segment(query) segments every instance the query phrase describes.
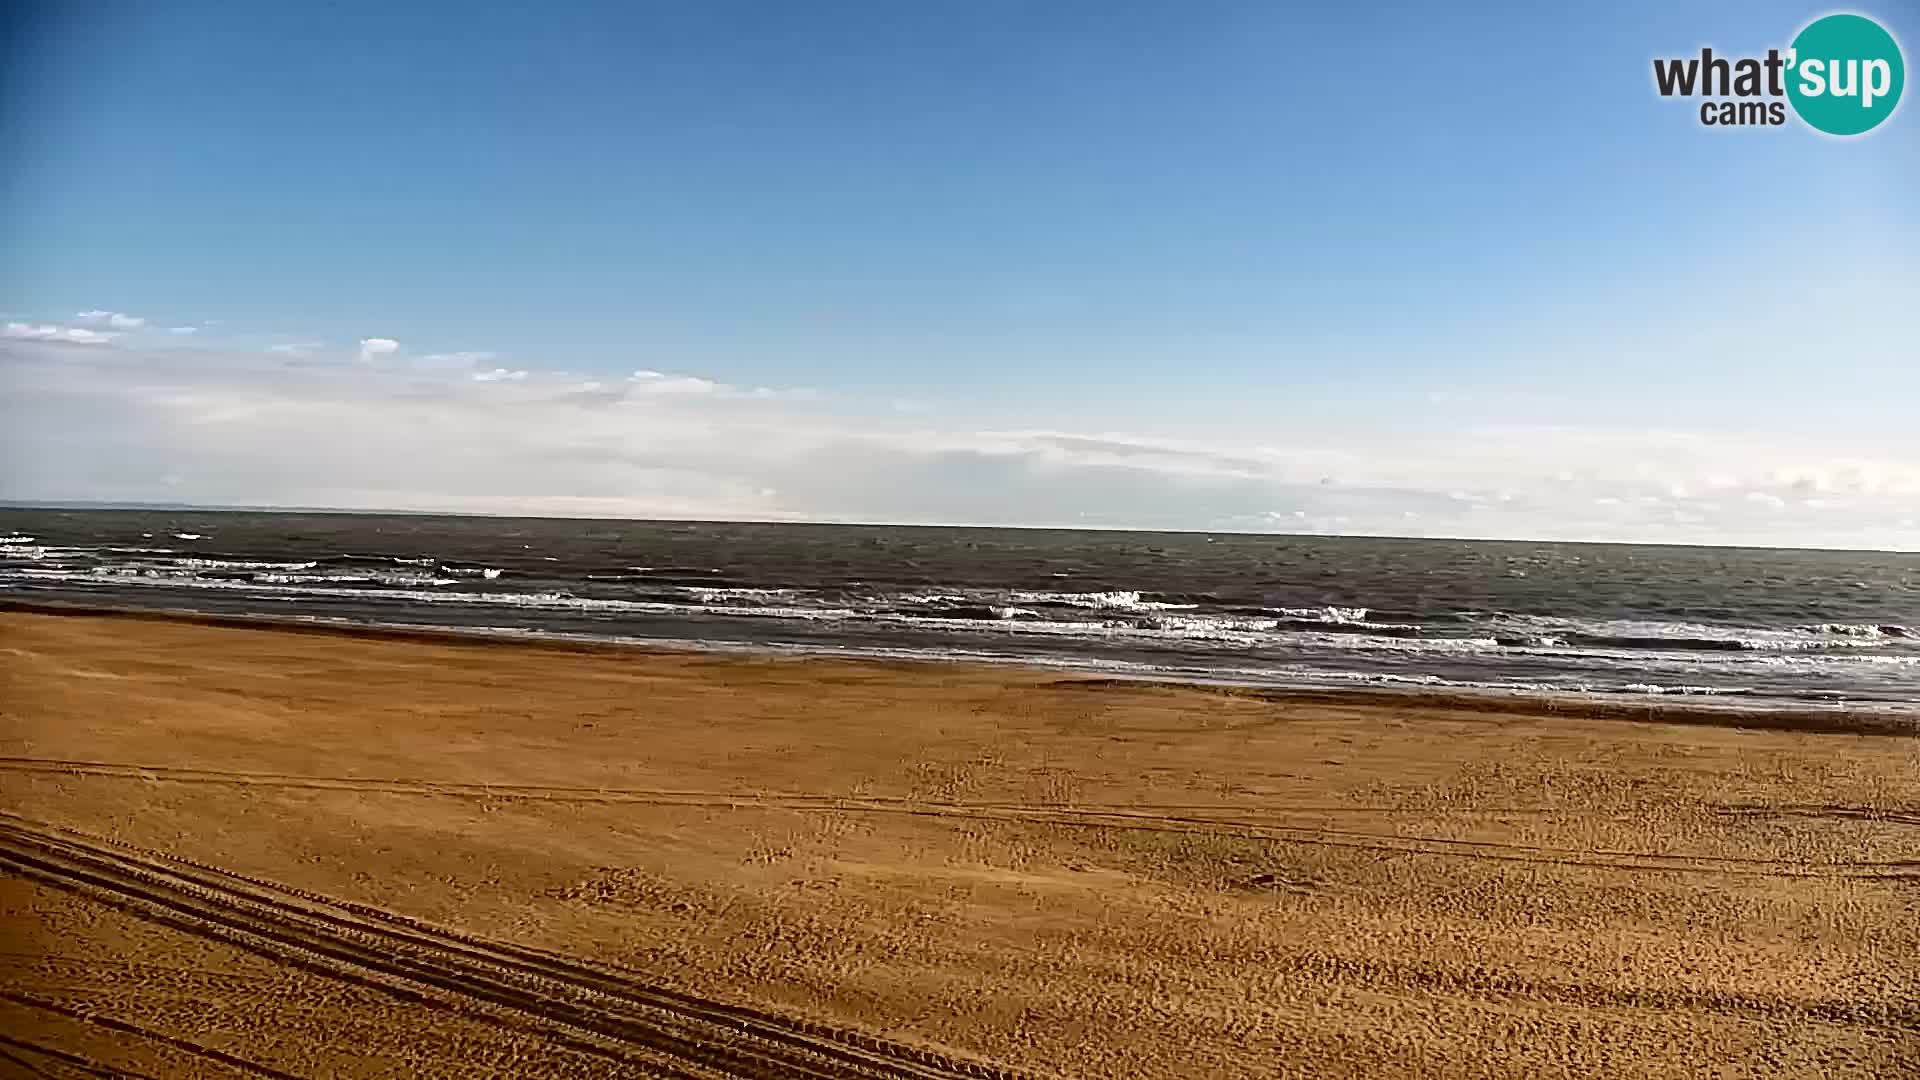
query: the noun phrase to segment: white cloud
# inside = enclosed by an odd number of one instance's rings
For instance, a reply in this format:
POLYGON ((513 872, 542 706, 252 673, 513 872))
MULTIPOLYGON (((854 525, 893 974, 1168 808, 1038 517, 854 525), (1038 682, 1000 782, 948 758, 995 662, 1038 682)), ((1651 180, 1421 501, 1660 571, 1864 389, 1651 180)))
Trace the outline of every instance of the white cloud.
POLYGON ((360 340, 359 345, 358 359, 363 363, 370 362, 378 357, 395 353, 399 348, 399 341, 387 338, 369 337, 360 340))
POLYGON ((470 377, 475 381, 484 382, 509 381, 520 381, 527 378, 528 372, 524 370, 512 370, 501 368, 495 368, 489 371, 473 372, 470 377))
POLYGON ((278 354, 297 356, 307 356, 323 347, 324 343, 317 341, 297 341, 276 344, 269 346, 267 351, 278 354))
POLYGON ((87 345, 101 345, 110 343, 120 335, 95 331, 90 329, 43 324, 31 324, 19 322, 8 322, 4 328, 4 336, 9 338, 58 342, 87 345))
POLYGON ((105 324, 117 330, 138 330, 146 324, 146 318, 118 312, 103 310, 91 310, 77 313, 75 317, 85 322, 105 324))
POLYGON ((198 333, 200 327, 190 326, 175 326, 167 329, 169 333, 177 335, 192 335, 198 333))
POLYGON ((648 370, 636 370, 631 375, 628 380, 636 390, 646 393, 661 394, 688 394, 705 395, 722 393, 732 389, 719 382, 695 376, 672 374, 648 370))

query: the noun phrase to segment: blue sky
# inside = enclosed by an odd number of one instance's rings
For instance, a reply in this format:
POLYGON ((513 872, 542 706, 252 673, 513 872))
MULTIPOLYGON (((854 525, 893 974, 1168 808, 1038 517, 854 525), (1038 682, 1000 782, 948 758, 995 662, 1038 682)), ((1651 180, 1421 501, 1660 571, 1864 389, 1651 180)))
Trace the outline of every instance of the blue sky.
MULTIPOLYGON (((1872 136, 1836 141, 1800 128, 1714 131, 1650 87, 1653 56, 1765 53, 1826 7, 1763 3, 1508 5, 1032 4, 247 5, 67 5, 29 19, 6 66, 0 293, 14 408, 152 438, 0 474, 13 497, 184 497, 477 509, 1532 535, 1919 546, 1920 402, 1920 132, 1909 105, 1872 136), (321 415, 331 400, 394 439, 400 405, 431 382, 444 410, 405 457, 473 457, 475 437, 557 455, 494 482, 449 468, 318 481, 298 424, 256 430, 179 405, 224 394, 321 415), (793 454, 840 474, 867 452, 927 466, 847 491, 792 473, 793 454), (556 402, 593 381, 627 388, 584 420, 556 402), (1231 483, 1181 464, 1192 454, 1238 460, 1231 483), (788 448, 778 463, 740 462, 737 446, 758 439, 788 448), (579 479, 589 449, 638 471, 579 479), (996 485, 1006 496, 929 497, 928 486, 996 485), (1068 506, 1096 475, 1119 506, 1068 506)), ((1893 4, 1864 9, 1908 43, 1920 40, 1920 12, 1893 4)))

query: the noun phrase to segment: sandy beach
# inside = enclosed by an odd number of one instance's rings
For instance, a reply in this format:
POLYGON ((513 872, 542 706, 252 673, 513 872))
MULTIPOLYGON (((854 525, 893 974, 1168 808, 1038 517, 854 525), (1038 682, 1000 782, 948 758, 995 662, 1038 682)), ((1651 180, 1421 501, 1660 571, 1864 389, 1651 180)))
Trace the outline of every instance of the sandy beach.
POLYGON ((1263 691, 1121 683, 1026 669, 716 655, 14 609, 0 612, 1 1070, 170 1076, 1817 1076, 1920 1076, 1920 737, 1900 718, 1263 691))

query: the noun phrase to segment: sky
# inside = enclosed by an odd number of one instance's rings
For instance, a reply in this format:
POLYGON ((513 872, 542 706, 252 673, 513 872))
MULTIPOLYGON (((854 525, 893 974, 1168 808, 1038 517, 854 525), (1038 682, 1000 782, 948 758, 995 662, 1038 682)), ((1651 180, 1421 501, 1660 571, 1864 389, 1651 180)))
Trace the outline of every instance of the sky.
MULTIPOLYGON (((10 4, 0 45, 0 498, 613 516, 1187 529, 1920 549, 1920 119, 1910 102, 1871 135, 1834 139, 1801 127, 1716 130, 1652 89, 1653 57, 1765 54, 1829 7, 1781 2, 1283 5, 1261 2, 418 4, 10 4)), ((1893 0, 1856 9, 1888 26, 1913 60, 1920 5, 1893 0)))

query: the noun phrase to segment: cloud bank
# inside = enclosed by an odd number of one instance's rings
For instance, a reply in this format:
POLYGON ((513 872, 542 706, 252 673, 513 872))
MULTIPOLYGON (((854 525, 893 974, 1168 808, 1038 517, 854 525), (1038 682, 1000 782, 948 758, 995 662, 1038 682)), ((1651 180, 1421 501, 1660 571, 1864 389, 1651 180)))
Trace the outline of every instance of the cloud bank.
POLYGON ((90 331, 9 324, 0 352, 1 497, 577 515, 1261 531, 1920 549, 1920 453, 1801 444, 1762 436, 1508 425, 1419 433, 1359 429, 1337 439, 1280 425, 1258 444, 1193 442, 1150 432, 1075 427, 1005 430, 938 422, 938 414, 659 370, 584 377, 505 366, 489 353, 427 354, 409 361, 392 339, 362 338, 353 357, 315 355, 317 344, 296 342, 248 353, 201 349, 80 348, 90 331))
POLYGON ((47 324, 33 324, 18 322, 7 322, 4 327, 4 337, 12 339, 50 341, 84 345, 103 345, 111 343, 117 335, 95 331, 87 328, 69 327, 47 324))

